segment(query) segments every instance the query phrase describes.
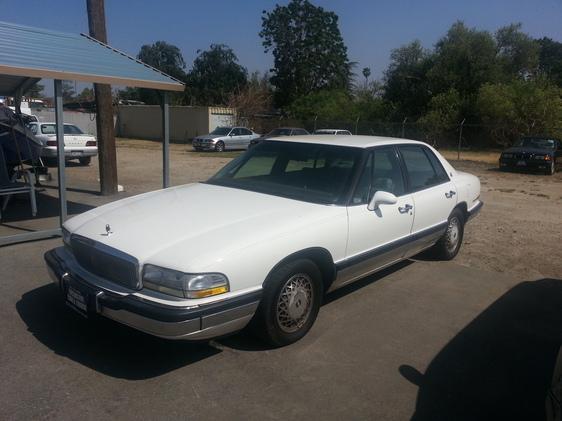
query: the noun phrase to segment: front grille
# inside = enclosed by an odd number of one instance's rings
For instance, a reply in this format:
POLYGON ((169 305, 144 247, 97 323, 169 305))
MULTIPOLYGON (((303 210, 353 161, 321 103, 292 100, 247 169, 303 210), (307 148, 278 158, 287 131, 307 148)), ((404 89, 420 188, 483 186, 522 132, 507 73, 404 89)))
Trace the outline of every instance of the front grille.
POLYGON ((72 235, 71 240, 72 251, 77 261, 83 268, 92 273, 103 278, 129 288, 134 289, 140 289, 141 286, 139 278, 139 266, 138 261, 134 257, 115 249, 85 237, 72 235))

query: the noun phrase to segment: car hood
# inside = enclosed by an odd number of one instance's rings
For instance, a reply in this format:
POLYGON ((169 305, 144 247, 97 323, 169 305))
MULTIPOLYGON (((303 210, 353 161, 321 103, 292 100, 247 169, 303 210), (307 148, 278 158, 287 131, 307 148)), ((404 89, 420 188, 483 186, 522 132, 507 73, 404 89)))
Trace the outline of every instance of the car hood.
POLYGON ((330 215, 335 207, 310 203, 237 189, 200 183, 156 191, 114 202, 94 209, 70 219, 64 226, 72 233, 87 237, 136 257, 141 264, 150 263, 185 271, 201 271, 215 262, 219 262, 233 252, 266 241, 271 241, 281 235, 300 230, 330 215), (110 225, 111 235, 106 235, 106 224, 110 225))
POLYGON ((553 150, 552 149, 544 148, 539 148, 519 147, 511 147, 501 152, 504 153, 522 153, 543 154, 552 154, 553 150))

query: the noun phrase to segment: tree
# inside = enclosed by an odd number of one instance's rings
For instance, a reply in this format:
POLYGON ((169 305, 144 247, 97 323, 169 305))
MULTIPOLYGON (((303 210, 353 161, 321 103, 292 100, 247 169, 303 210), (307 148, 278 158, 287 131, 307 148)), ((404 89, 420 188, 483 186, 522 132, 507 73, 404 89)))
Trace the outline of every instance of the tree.
POLYGON ((26 96, 33 98, 42 98, 45 96, 43 95, 44 85, 42 84, 36 83, 28 89, 25 93, 26 96))
POLYGON ((546 37, 543 38, 536 41, 539 47, 539 71, 544 75, 550 79, 560 87, 562 87, 562 43, 558 42, 546 37))
POLYGON ((400 120, 405 117, 416 118, 422 115, 425 111, 432 94, 427 77, 427 73, 432 63, 432 57, 430 53, 422 47, 420 41, 416 40, 409 44, 391 51, 391 61, 384 77, 384 100, 391 104, 393 110, 392 117, 400 120))
POLYGON ((481 87, 478 97, 478 109, 483 122, 491 125, 489 131, 494 141, 502 145, 509 145, 521 135, 545 135, 560 136, 562 132, 560 128, 560 121, 562 121, 562 89, 545 80, 522 80, 518 79, 506 84, 486 84, 481 87))
POLYGON ((272 101, 271 88, 266 74, 261 78, 258 72, 253 72, 246 86, 240 90, 232 93, 228 102, 228 107, 235 108, 237 113, 237 117, 239 121, 237 124, 245 124, 251 127, 255 125, 254 119, 257 114, 270 112, 271 106, 271 99, 272 101))
POLYGON ((87 87, 82 90, 82 92, 77 96, 77 100, 80 102, 87 102, 94 101, 94 90, 91 88, 87 88, 87 87))
POLYGON ((243 91, 247 83, 247 70, 239 64, 237 57, 231 48, 223 44, 212 44, 209 50, 202 52, 198 51, 199 55, 194 62, 192 71, 189 74, 187 80, 187 86, 189 102, 201 105, 226 105, 233 93, 243 91))
POLYGON ((505 75, 508 80, 515 76, 524 77, 528 76, 536 72, 539 60, 539 54, 540 46, 528 35, 521 31, 522 23, 516 23, 501 28, 496 32, 495 37, 497 45, 497 57, 505 75))
POLYGON ((457 127, 460 121, 462 108, 463 107, 462 100, 458 92, 453 87, 446 92, 441 93, 433 97, 430 101, 427 113, 417 121, 424 126, 431 140, 435 140, 443 136, 457 127))
MULTIPOLYGON (((185 80, 185 62, 180 50, 177 46, 168 43, 164 41, 158 41, 150 45, 143 45, 140 50, 137 58, 147 64, 181 81, 185 80)), ((139 93, 138 98, 148 104, 159 104, 161 100, 159 93, 149 89, 139 89, 139 93)), ((170 97, 172 103, 178 103, 181 99, 181 94, 173 93, 170 97)))
POLYGON ((74 101, 76 93, 74 89, 74 83, 70 81, 62 81, 62 90, 63 102, 69 102, 74 101))
POLYGON ((439 40, 435 47, 434 64, 427 74, 431 84, 431 89, 434 94, 445 92, 451 88, 455 88, 463 100, 475 101, 480 86, 486 83, 493 83, 499 81, 501 73, 496 57, 498 51, 495 39, 489 32, 466 27, 461 20, 453 24, 444 37, 439 40))
POLYGON ((362 69, 362 73, 365 79, 365 88, 369 87, 368 86, 369 78, 371 74, 371 69, 368 67, 366 67, 362 69))
POLYGON ((350 90, 352 74, 352 65, 347 58, 347 51, 338 26, 338 15, 313 5, 307 0, 292 0, 285 6, 278 5, 270 12, 263 11, 261 36, 265 52, 272 52, 274 59, 271 82, 275 89, 275 101, 278 106, 287 106, 300 97, 322 90, 350 90))

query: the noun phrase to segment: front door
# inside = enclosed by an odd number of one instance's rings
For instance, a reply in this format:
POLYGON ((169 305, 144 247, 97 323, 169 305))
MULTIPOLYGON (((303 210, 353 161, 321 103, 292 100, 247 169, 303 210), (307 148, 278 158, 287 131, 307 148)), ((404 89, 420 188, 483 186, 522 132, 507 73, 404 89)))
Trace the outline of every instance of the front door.
POLYGON ((392 147, 378 147, 369 153, 365 166, 348 208, 348 241, 345 259, 336 263, 338 270, 338 277, 334 284, 334 288, 342 285, 401 259, 404 255, 414 219, 413 197, 407 193, 405 182, 396 150, 392 147), (396 204, 390 205, 381 205, 377 210, 368 210, 368 204, 376 191, 384 191, 394 194, 398 199, 396 204))

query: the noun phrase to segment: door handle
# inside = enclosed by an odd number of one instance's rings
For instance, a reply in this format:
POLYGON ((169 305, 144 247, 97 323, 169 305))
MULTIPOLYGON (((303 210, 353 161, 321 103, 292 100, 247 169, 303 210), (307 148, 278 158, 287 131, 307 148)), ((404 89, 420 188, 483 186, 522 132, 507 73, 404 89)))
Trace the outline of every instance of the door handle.
POLYGON ((451 191, 445 193, 446 198, 450 199, 451 198, 456 194, 456 192, 451 190, 451 191))
POLYGON ((409 204, 407 204, 403 207, 399 207, 398 209, 401 214, 402 214, 406 213, 413 209, 413 206, 409 204))

